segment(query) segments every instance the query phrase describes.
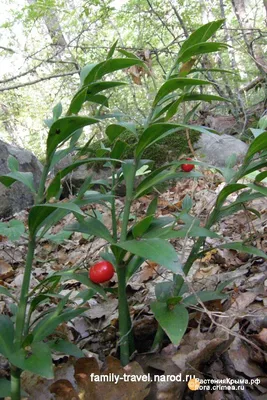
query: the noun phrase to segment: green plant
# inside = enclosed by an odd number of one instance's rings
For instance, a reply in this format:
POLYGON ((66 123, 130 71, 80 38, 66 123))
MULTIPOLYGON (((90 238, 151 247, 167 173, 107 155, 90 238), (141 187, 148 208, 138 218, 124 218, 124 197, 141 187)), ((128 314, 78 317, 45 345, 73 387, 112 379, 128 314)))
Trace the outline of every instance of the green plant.
MULTIPOLYGON (((156 289, 157 301, 150 305, 160 326, 155 342, 159 343, 164 329, 174 343, 179 343, 186 329, 188 318, 185 298, 182 304, 182 294, 184 290, 184 278, 188 273, 193 262, 201 253, 205 237, 218 237, 210 228, 221 218, 242 208, 244 203, 254 198, 266 195, 266 189, 257 184, 266 176, 265 172, 259 174, 257 182, 245 185, 236 182, 245 175, 267 165, 264 150, 256 160, 254 156, 266 147, 266 133, 262 133, 251 145, 243 165, 237 173, 233 169, 233 160, 229 160, 228 167, 219 170, 226 179, 227 185, 218 196, 215 206, 205 227, 200 227, 200 221, 190 216, 191 200, 186 198, 181 213, 167 218, 156 218, 157 198, 152 200, 147 210, 146 217, 130 226, 129 222, 132 203, 160 183, 173 179, 196 178, 202 175, 198 172, 180 172, 183 161, 173 162, 152 170, 150 160, 143 159, 145 152, 154 144, 172 134, 189 129, 201 133, 210 134, 205 127, 186 124, 197 106, 193 107, 181 123, 169 122, 175 115, 180 104, 190 101, 228 101, 220 97, 197 92, 196 87, 209 85, 210 82, 199 78, 192 69, 188 67, 188 62, 205 54, 225 48, 225 44, 207 42, 222 24, 222 20, 206 24, 193 33, 183 44, 165 82, 156 93, 149 116, 141 127, 131 122, 118 122, 107 125, 106 134, 112 145, 102 151, 98 158, 79 159, 59 172, 45 189, 45 184, 48 173, 58 161, 74 149, 84 126, 99 123, 102 119, 112 115, 101 115, 102 105, 107 105, 107 97, 100 93, 111 88, 124 85, 124 82, 109 81, 101 79, 109 73, 135 65, 146 67, 138 57, 124 50, 119 50, 126 58, 113 58, 116 43, 111 49, 106 60, 97 64, 87 65, 81 72, 81 85, 71 102, 65 117, 61 117, 62 108, 59 103, 53 110, 53 119, 46 121, 49 127, 45 165, 38 192, 34 188, 32 174, 18 172, 18 164, 14 156, 9 159, 10 174, 0 177, 0 181, 8 187, 17 181, 24 183, 35 196, 35 204, 30 211, 28 221, 28 250, 20 298, 15 315, 15 329, 12 320, 8 315, 0 315, 0 351, 11 363, 11 399, 16 400, 20 398, 20 375, 23 370, 28 370, 48 378, 53 376, 51 352, 58 348, 69 354, 80 356, 82 352, 70 343, 49 339, 61 322, 70 320, 84 311, 84 307, 72 305, 69 295, 62 295, 62 282, 67 279, 74 279, 88 286, 86 293, 80 295, 84 303, 97 292, 106 297, 105 290, 88 279, 88 271, 80 271, 76 268, 53 273, 29 292, 29 286, 36 243, 49 232, 51 227, 69 213, 73 213, 78 221, 74 224, 64 229, 68 232, 76 232, 105 239, 107 243, 107 250, 101 254, 102 258, 113 265, 118 275, 120 354, 121 363, 125 366, 134 350, 134 342, 126 292, 127 281, 147 259, 162 265, 174 273, 173 283, 166 282, 156 289), (88 177, 73 200, 62 203, 57 201, 61 191, 61 180, 70 172, 81 165, 100 161, 108 164, 111 171, 111 181, 101 181, 102 186, 107 188, 106 194, 90 190, 94 182, 88 177), (88 216, 80 209, 84 205, 97 202, 106 205, 113 219, 111 233, 96 215, 88 216), (183 265, 177 253, 168 240, 172 238, 189 236, 197 239, 188 258, 183 265), (127 130, 137 136, 137 128, 141 131, 134 149, 134 158, 121 161, 121 157, 127 145, 119 136, 127 130), (117 222, 118 218, 115 201, 115 189, 121 182, 125 182, 126 190, 125 202, 120 231, 117 222), (77 116, 86 100, 100 105, 96 118, 77 116), (51 299, 58 304, 41 313, 37 320, 33 318, 33 311, 42 303, 48 303, 51 299), (240 194, 234 204, 224 205, 228 195, 247 186, 248 190, 240 194), (178 218, 184 220, 184 230, 175 230, 178 218), (135 177, 141 174, 143 180, 135 186, 135 177), (60 149, 63 144, 68 147, 60 149), (173 331, 174 322, 177 328, 173 331)), ((259 250, 237 243, 226 243, 221 246, 263 255, 259 250)), ((194 165, 209 166, 193 160, 194 165)), ((187 298, 190 305, 194 299, 187 298)), ((5 295, 12 296, 6 289, 5 295)), ((220 291, 215 295, 223 296, 220 291)))

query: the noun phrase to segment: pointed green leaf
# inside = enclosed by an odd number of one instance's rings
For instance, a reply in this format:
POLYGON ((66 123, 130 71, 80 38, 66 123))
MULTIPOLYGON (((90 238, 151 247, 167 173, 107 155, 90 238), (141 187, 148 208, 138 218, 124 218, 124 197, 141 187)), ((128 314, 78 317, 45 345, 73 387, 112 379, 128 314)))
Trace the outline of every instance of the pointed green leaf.
POLYGON ((206 85, 210 85, 211 83, 210 81, 198 79, 186 78, 174 78, 168 80, 162 85, 157 94, 153 103, 154 106, 156 106, 158 102, 170 93, 178 89, 183 89, 187 86, 206 85))
POLYGON ((135 58, 132 59, 128 58, 117 58, 113 59, 111 58, 94 66, 90 71, 84 80, 84 85, 86 85, 94 81, 99 80, 105 75, 110 73, 113 72, 127 68, 128 68, 134 65, 141 65, 144 63, 140 60, 135 58))
POLYGON ((266 150, 267 146, 267 132, 265 132, 261 134, 256 138, 255 138, 249 147, 244 162, 245 160, 245 162, 249 160, 257 153, 263 150, 266 150))
POLYGON ((216 247, 221 248, 230 249, 246 253, 260 257, 266 259, 267 257, 266 253, 261 250, 257 249, 256 247, 244 245, 242 242, 233 242, 229 243, 226 243, 218 246, 216 247))
POLYGON ((156 319, 161 327, 166 333, 170 339, 173 344, 177 346, 181 341, 186 331, 188 324, 189 318, 187 309, 182 305, 178 304, 173 307, 168 307, 166 303, 157 302, 151 303, 151 309, 154 314, 156 319))
POLYGON ((140 156, 144 150, 153 144, 167 136, 175 132, 180 131, 184 129, 188 129, 196 131, 201 133, 210 134, 210 131, 204 127, 199 126, 195 125, 177 124, 165 123, 154 123, 144 130, 138 142, 135 150, 136 156, 140 156))
POLYGON ((187 61, 192 57, 197 55, 210 53, 219 51, 227 48, 229 46, 225 43, 216 42, 213 42, 209 43, 199 43, 190 47, 181 54, 182 53, 179 53, 178 62, 177 60, 178 63, 187 61))
POLYGON ((78 116, 67 117, 59 119, 55 122, 54 122, 49 131, 47 141, 47 157, 50 158, 59 144, 63 144, 66 141, 79 129, 89 125, 94 124, 100 122, 97 119, 78 116))
POLYGON ((30 211, 29 216, 29 229, 32 236, 34 236, 39 229, 45 224, 46 220, 46 218, 56 210, 61 209, 59 210, 65 211, 68 213, 73 212, 71 213, 78 214, 84 216, 84 214, 79 207, 75 204, 71 202, 66 202, 68 203, 62 203, 46 204, 33 206, 30 211))
POLYGON ((47 344, 42 342, 37 343, 31 343, 30 350, 26 350, 22 348, 14 352, 9 359, 12 364, 22 369, 23 370, 27 370, 34 373, 39 375, 48 379, 52 379, 54 376, 53 365, 52 361, 51 352, 47 344))
POLYGON ((174 172, 171 170, 161 170, 161 168, 158 168, 160 169, 154 171, 145 178, 137 187, 135 191, 135 197, 136 199, 140 197, 146 193, 154 187, 160 183, 173 179, 181 179, 186 178, 184 179, 193 178, 198 178, 202 175, 198 172, 189 172, 191 173, 183 172, 174 172))
POLYGON ((13 341, 14 339, 14 328, 13 323, 9 317, 5 315, 0 315, 0 353, 4 355, 5 357, 9 359, 9 358, 12 353, 14 349, 13 341))
POLYGON ((57 340, 48 341, 47 344, 52 351, 54 351, 73 356, 79 358, 84 357, 84 354, 76 345, 66 341, 62 339, 55 339, 57 340))
POLYGON ((15 171, 15 172, 8 173, 10 174, 0 176, 0 182, 6 186, 6 187, 10 187, 13 183, 17 182, 17 181, 25 185, 33 194, 37 194, 36 193, 34 186, 33 174, 30 172, 23 172, 15 171))
POLYGON ((33 341, 38 342, 44 339, 54 332, 54 331, 62 322, 69 321, 81 314, 88 309, 86 308, 70 309, 70 308, 63 311, 58 311, 57 309, 43 318, 41 320, 34 328, 32 332, 33 336, 33 341))
POLYGON ((147 216, 138 222, 132 227, 132 231, 134 238, 136 238, 140 237, 146 232, 150 225, 154 217, 153 213, 152 215, 147 216))
POLYGON ((224 187, 219 194, 216 201, 216 207, 221 207, 225 201, 227 197, 231 194, 240 190, 246 187, 246 185, 245 184, 241 184, 235 183, 237 184, 230 184, 224 187))
POLYGON ((115 245, 131 253, 152 261, 162 265, 166 268, 177 274, 179 274, 181 270, 181 264, 179 260, 178 256, 175 250, 171 244, 166 241, 161 239, 154 238, 152 239, 130 240, 125 242, 120 242, 115 245))
POLYGON ((216 300, 225 299, 229 296, 228 295, 224 293, 222 293, 218 291, 203 291, 201 292, 197 292, 195 296, 195 294, 193 294, 183 299, 183 304, 187 306, 190 306, 198 304, 200 300, 201 301, 204 302, 216 300))
POLYGON ((117 39, 112 46, 109 51, 107 57, 107 59, 111 58, 114 54, 118 41, 118 39, 117 39))
POLYGON ((183 44, 179 52, 179 55, 182 55, 188 48, 193 46, 201 42, 205 42, 212 37, 213 34, 221 27, 224 22, 224 18, 219 20, 213 21, 206 24, 202 26, 192 33, 189 37, 183 44))
POLYGON ((53 109, 53 120, 56 121, 61 116, 62 112, 62 104, 59 102, 53 109))
POLYGON ((98 237, 100 237, 106 240, 110 243, 113 243, 113 239, 109 231, 106 227, 102 222, 95 218, 89 218, 82 222, 73 224, 66 227, 64 229, 68 231, 79 232, 84 233, 88 235, 92 235, 98 237))

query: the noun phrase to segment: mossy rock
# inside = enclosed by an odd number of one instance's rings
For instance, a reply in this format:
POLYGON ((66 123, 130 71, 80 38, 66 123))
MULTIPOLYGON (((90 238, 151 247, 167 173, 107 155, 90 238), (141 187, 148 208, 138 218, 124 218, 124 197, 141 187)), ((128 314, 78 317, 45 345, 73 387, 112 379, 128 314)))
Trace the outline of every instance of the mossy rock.
MULTIPOLYGON (((185 132, 180 131, 175 133, 171 134, 158 142, 152 145, 145 150, 142 157, 144 159, 149 159, 154 161, 155 167, 159 167, 166 163, 174 160, 178 160, 179 157, 184 154, 189 154, 190 152, 185 132)), ((124 141, 129 145, 126 149, 123 154, 122 159, 129 159, 133 158, 135 145, 137 142, 136 136, 128 131, 124 131, 119 137, 120 140, 124 141)), ((107 139, 95 141, 90 147, 90 155, 92 156, 97 150, 101 149, 101 143, 106 147, 111 147, 112 145, 107 137, 107 139)), ((198 139, 200 135, 199 133, 194 131, 190 131, 190 140, 193 145, 198 139)), ((102 167, 104 163, 94 163, 94 169, 98 169, 102 167)))

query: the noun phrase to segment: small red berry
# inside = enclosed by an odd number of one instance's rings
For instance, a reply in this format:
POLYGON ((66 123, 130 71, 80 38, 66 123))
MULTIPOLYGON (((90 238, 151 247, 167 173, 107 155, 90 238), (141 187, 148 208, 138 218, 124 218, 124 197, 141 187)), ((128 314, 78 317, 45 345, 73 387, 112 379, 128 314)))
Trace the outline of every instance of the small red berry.
MULTIPOLYGON (((194 164, 182 164, 181 167, 184 172, 188 172, 192 171, 195 167, 194 164)), ((185 159, 190 161, 193 159, 189 158, 187 158, 185 159)))
POLYGON ((89 271, 89 277, 92 282, 97 283, 101 283, 109 281, 113 276, 115 271, 113 265, 109 262, 104 260, 92 266, 89 271))

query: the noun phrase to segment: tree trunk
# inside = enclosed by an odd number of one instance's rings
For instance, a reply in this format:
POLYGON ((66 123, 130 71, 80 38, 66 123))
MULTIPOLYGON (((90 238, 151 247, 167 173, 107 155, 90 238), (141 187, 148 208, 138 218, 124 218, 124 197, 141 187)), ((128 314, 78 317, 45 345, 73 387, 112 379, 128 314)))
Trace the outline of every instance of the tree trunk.
MULTIPOLYGON (((56 11, 52 8, 48 9, 43 18, 45 24, 51 39, 53 46, 57 49, 53 57, 58 58, 56 59, 62 60, 62 57, 65 50, 71 55, 71 60, 75 66, 76 70, 80 70, 79 66, 73 55, 68 48, 68 44, 63 33, 56 11)), ((27 0, 30 5, 37 3, 37 0, 27 0)))
MULTIPOLYGON (((260 73, 266 76, 267 72, 267 65, 261 45, 257 43, 257 38, 253 37, 253 30, 254 26, 249 19, 246 9, 245 0, 231 0, 235 14, 239 23, 239 25, 242 31, 243 38, 249 53, 254 61, 260 73)), ((264 0, 264 4, 266 4, 267 0, 264 0)))

